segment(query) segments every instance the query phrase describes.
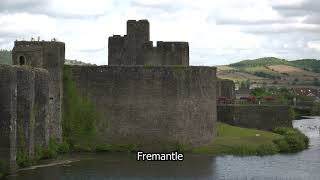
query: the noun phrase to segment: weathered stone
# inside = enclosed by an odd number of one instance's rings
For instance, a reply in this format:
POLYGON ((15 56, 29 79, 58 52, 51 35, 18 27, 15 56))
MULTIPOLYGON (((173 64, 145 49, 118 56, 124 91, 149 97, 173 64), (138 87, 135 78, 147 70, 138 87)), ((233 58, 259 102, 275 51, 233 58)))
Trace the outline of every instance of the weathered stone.
POLYGON ((121 144, 126 143, 143 144, 145 149, 161 150, 159 146, 172 143, 187 144, 193 146, 209 143, 213 138, 215 134, 214 126, 216 119, 216 69, 211 67, 182 67, 162 66, 154 67, 132 66, 101 66, 97 67, 73 66, 69 66, 72 72, 73 77, 82 96, 88 97, 95 105, 102 118, 102 123, 109 125, 101 130, 102 125, 96 126, 100 129, 99 139, 105 143, 114 143, 121 144))
POLYGON ((277 127, 283 126, 292 127, 292 117, 290 111, 290 106, 282 105, 258 105, 254 104, 252 105, 220 105, 217 107, 218 121, 224 122, 232 125, 244 127, 249 128, 253 128, 265 130, 271 130, 277 127))
POLYGON ((62 114, 61 110, 63 93, 62 88, 63 67, 65 58, 65 44, 61 42, 51 41, 15 41, 15 45, 13 49, 13 63, 16 65, 26 65, 34 67, 43 68, 49 71, 49 76, 49 127, 50 137, 54 138, 61 142, 62 139, 62 131, 61 124, 62 114))
POLYGON ((16 71, 14 67, 5 65, 0 65, 0 159, 3 163, 7 164, 10 171, 15 171, 16 167, 16 131, 17 109, 17 103, 16 99, 17 93, 17 86, 16 71))
POLYGON ((35 98, 34 102, 36 112, 35 117, 35 131, 34 129, 35 144, 38 145, 43 148, 47 146, 49 141, 49 127, 48 129, 49 123, 49 81, 49 75, 47 70, 43 69, 34 69, 35 73, 35 98))
POLYGON ((188 42, 169 42, 157 41, 157 47, 153 47, 153 43, 150 39, 150 26, 147 20, 134 21, 136 20, 128 20, 127 25, 127 35, 123 36, 116 35, 109 37, 108 46, 108 65, 180 65, 189 66, 189 46, 188 42))
POLYGON ((29 158, 32 159, 34 154, 34 134, 35 118, 35 114, 36 110, 34 104, 34 85, 35 75, 31 68, 26 66, 16 66, 17 72, 17 145, 18 151, 24 152, 28 154, 29 158))

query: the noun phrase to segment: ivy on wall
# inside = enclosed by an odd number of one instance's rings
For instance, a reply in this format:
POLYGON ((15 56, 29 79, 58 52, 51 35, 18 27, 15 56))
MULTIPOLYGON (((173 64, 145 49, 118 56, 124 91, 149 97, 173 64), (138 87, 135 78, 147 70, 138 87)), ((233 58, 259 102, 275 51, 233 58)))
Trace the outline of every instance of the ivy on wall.
POLYGON ((72 79, 72 72, 68 67, 64 67, 63 84, 64 91, 63 102, 63 122, 62 120, 63 136, 64 140, 68 142, 71 146, 71 148, 82 146, 92 146, 96 135, 96 122, 99 117, 95 107, 88 98, 81 96, 77 90, 75 82, 72 79))

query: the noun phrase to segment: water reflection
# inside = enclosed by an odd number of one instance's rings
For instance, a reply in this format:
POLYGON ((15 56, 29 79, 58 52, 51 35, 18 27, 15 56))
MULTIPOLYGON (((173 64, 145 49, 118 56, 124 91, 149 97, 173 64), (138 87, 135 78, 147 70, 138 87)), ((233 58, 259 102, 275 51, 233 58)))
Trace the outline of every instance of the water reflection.
POLYGON ((294 121, 293 125, 310 137, 310 148, 300 153, 279 155, 260 157, 255 156, 245 157, 226 156, 222 157, 216 157, 200 155, 185 155, 185 161, 181 162, 137 162, 134 155, 122 154, 106 154, 82 156, 82 161, 70 165, 72 166, 56 166, 21 172, 16 176, 10 176, 7 180, 70 180, 87 179, 94 180, 117 179, 211 179, 241 179, 239 180, 254 179, 283 180, 298 180, 302 179, 311 180, 316 180, 320 179, 320 140, 319 136, 320 120, 319 116, 309 119, 294 121))

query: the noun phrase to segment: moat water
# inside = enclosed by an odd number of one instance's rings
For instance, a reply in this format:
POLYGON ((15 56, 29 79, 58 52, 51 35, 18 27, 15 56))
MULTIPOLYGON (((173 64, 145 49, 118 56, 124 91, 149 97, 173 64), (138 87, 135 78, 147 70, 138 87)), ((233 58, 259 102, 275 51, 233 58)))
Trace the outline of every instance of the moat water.
POLYGON ((320 180, 320 117, 312 117, 311 119, 295 120, 293 126, 298 128, 303 132, 310 137, 310 148, 299 153, 291 154, 287 154, 259 157, 255 156, 245 157, 225 156, 221 157, 217 157, 201 155, 190 155, 186 154, 184 162, 137 162, 134 154, 114 154, 82 155, 80 161, 65 165, 59 165, 31 170, 22 171, 15 175, 7 177, 7 180, 97 180, 116 179, 116 180, 139 179, 176 179, 180 180, 191 179, 219 179, 255 180, 253 179, 280 180, 320 180))

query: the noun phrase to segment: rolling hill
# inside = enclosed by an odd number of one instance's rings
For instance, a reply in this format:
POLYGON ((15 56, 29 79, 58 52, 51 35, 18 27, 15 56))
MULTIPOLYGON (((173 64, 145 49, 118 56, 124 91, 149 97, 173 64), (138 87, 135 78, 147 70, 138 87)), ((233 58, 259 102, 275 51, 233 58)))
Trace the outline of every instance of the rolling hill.
POLYGON ((218 66, 218 77, 226 79, 230 79, 236 82, 236 84, 240 84, 241 81, 245 81, 249 80, 253 87, 258 86, 266 86, 305 87, 312 87, 320 85, 320 60, 312 59, 305 59, 292 61, 288 61, 284 59, 280 59, 272 57, 267 57, 251 60, 246 60, 224 66, 218 66))

